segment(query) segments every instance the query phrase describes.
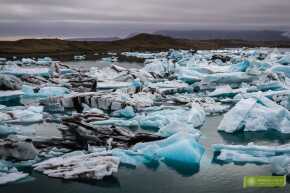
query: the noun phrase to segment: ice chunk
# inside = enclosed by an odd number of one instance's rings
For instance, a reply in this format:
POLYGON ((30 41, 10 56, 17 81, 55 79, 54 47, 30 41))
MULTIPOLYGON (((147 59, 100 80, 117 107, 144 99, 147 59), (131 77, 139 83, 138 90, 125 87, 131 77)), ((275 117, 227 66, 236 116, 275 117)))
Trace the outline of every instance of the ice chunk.
POLYGON ((280 66, 275 66, 271 68, 271 71, 277 73, 277 72, 282 73, 284 73, 286 77, 287 76, 289 79, 290 77, 290 66, 284 66, 278 65, 280 66))
POLYGON ((227 132, 232 133, 240 130, 247 131, 263 131, 273 129, 280 131, 282 133, 290 133, 290 114, 288 110, 283 107, 264 97, 259 97, 261 98, 256 98, 242 99, 238 104, 227 113, 225 115, 218 128, 218 130, 227 132))
POLYGON ((279 61, 278 59, 278 63, 282 64, 283 65, 289 65, 290 63, 290 55, 287 55, 283 56, 279 61))
POLYGON ((239 63, 232 65, 230 71, 235 72, 245 72, 250 65, 250 62, 248 60, 244 60, 246 61, 243 61, 239 63))
POLYGON ((19 172, 16 168, 9 166, 10 165, 6 162, 2 160, 0 160, 0 185, 3 185, 9 183, 18 181, 27 177, 28 175, 28 174, 21 172, 19 172))
POLYGON ((228 145, 216 144, 212 146, 215 156, 214 160, 222 161, 227 163, 231 162, 238 163, 245 163, 266 164, 271 164, 272 172, 279 175, 284 175, 289 174, 290 170, 290 145, 272 146, 260 146, 250 143, 246 146, 240 145, 228 145))
POLYGON ((0 74, 0 88, 1 92, 3 90, 17 90, 21 89, 22 83, 22 81, 18 78, 12 75, 10 75, 0 74))
POLYGON ((16 128, 5 124, 4 125, 0 125, 0 137, 3 136, 5 136, 3 137, 13 134, 15 134, 20 130, 16 128))
POLYGON ((131 118, 135 117, 135 112, 133 108, 134 107, 128 106, 125 107, 125 108, 114 112, 113 115, 113 116, 118 117, 131 118))
POLYGON ((78 152, 75 154, 70 153, 64 155, 60 157, 52 158, 48 160, 38 163, 34 165, 34 169, 43 173, 51 177, 67 179, 94 179, 99 180, 106 176, 109 176, 118 171, 119 162, 120 162, 119 158, 114 156, 100 156, 96 153, 85 154, 85 153, 78 152))
POLYGON ((35 158, 37 156, 38 152, 35 148, 33 144, 30 142, 26 142, 18 141, 20 142, 15 141, 5 140, 0 140, 0 157, 5 158, 13 158, 17 160, 31 160, 35 158))
POLYGON ((195 128, 202 126, 205 120, 205 113, 202 107, 198 104, 193 102, 192 104, 192 108, 189 110, 179 108, 175 109, 167 109, 148 113, 147 115, 142 115, 135 118, 136 121, 137 119, 141 128, 159 131, 160 134, 164 136, 168 136, 180 131, 184 131, 191 132, 195 134, 198 133, 195 128))
POLYGON ((24 93, 20 90, 15 90, 17 91, 1 91, 0 94, 0 101, 8 101, 16 99, 20 99, 20 96, 24 95, 22 94, 24 93))
POLYGON ((138 153, 142 153, 146 158, 154 160, 161 160, 165 161, 182 163, 187 164, 199 164, 201 158, 205 150, 203 146, 196 141, 196 136, 189 133, 179 132, 163 140, 153 142, 143 143, 136 144, 132 149, 138 152, 138 153))
POLYGON ((281 156, 276 156, 271 159, 271 168, 273 173, 277 175, 286 175, 290 174, 290 155, 283 155, 281 156))
POLYGON ((204 83, 213 84, 229 84, 246 82, 250 82, 256 79, 257 79, 257 77, 246 74, 248 73, 242 72, 233 72, 229 73, 219 73, 207 75, 203 80, 202 82, 204 83))
POLYGON ((0 112, 0 122, 15 123, 32 123, 41 122, 43 119, 43 107, 41 106, 31 106, 27 108, 14 108, 11 110, 6 111, 4 112, 0 112))
POLYGON ((147 59, 147 63, 145 67, 144 68, 145 71, 156 74, 162 76, 166 76, 164 75, 169 74, 173 72, 174 72, 177 66, 172 62, 167 60, 163 60, 155 59, 150 61, 148 60, 147 59))
POLYGON ((69 89, 62 87, 47 87, 39 88, 34 88, 30 86, 26 85, 23 85, 22 88, 22 92, 23 92, 25 97, 41 97, 58 96, 63 96, 70 93, 69 89))
POLYGON ((233 97, 240 91, 235 91, 228 85, 222 85, 224 86, 220 86, 215 89, 216 90, 208 94, 209 97, 233 97))
POLYGON ((28 67, 20 67, 14 64, 15 65, 5 65, 0 71, 1 74, 8 74, 18 76, 32 75, 37 76, 49 77, 49 68, 42 68, 36 67, 38 68, 28 67))

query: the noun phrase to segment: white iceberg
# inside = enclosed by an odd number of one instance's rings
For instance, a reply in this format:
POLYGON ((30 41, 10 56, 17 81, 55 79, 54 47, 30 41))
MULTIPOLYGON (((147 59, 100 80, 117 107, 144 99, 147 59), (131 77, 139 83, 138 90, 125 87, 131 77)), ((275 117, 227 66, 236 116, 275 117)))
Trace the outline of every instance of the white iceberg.
POLYGON ((243 99, 234 106, 230 111, 225 114, 223 119, 218 127, 218 131, 223 131, 228 133, 232 133, 238 131, 266 131, 270 129, 277 130, 282 133, 290 133, 290 113, 287 109, 264 97, 256 98, 243 99))

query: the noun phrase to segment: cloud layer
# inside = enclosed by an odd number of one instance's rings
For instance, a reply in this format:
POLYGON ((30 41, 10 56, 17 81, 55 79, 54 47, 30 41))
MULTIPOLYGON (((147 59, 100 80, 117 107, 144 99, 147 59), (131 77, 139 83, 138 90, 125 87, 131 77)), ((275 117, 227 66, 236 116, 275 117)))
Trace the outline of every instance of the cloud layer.
POLYGON ((0 36, 4 37, 23 36, 65 36, 69 37, 78 36, 123 36, 129 33, 142 31, 147 32, 155 31, 165 29, 221 29, 290 29, 290 0, 192 0, 88 0, 0 0, 0 36))

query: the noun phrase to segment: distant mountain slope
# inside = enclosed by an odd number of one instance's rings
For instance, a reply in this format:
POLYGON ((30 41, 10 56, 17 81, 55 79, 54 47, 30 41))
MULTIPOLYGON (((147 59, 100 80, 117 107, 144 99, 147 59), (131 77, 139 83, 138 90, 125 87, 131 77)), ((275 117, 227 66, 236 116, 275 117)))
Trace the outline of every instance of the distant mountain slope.
POLYGON ((255 30, 249 31, 242 31, 220 30, 200 30, 180 31, 169 30, 167 31, 159 31, 154 33, 157 34, 168 36, 174 38, 190 39, 195 40, 206 40, 219 39, 226 40, 235 39, 249 41, 281 41, 290 40, 289 36, 285 35, 286 33, 283 31, 253 31, 255 30))
POLYGON ((118 37, 94 37, 96 38, 92 37, 90 38, 69 38, 64 40, 75 41, 88 41, 103 42, 109 42, 119 40, 121 39, 118 37))
POLYGON ((119 52, 130 51, 164 51, 172 48, 179 49, 214 49, 236 47, 279 47, 290 48, 290 41, 254 41, 232 40, 194 40, 178 39, 161 35, 144 34, 140 34, 133 37, 125 39, 110 42, 80 41, 74 41, 55 39, 27 39, 15 41, 0 41, 0 57, 23 56, 51 56, 57 59, 61 59, 64 55, 71 59, 71 55, 81 54, 94 55, 94 53, 119 52))

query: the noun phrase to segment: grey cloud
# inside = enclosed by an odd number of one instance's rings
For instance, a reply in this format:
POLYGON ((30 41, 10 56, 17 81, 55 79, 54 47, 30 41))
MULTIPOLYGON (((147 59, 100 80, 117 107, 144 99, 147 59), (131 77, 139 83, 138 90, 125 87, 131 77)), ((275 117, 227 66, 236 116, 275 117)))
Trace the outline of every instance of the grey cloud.
POLYGON ((49 35, 78 36, 124 35, 131 32, 142 31, 147 32, 165 29, 197 29, 201 28, 228 29, 269 29, 290 29, 290 0, 224 0, 96 0, 8 0, 0 0, 0 36, 40 35, 45 34, 49 35))

